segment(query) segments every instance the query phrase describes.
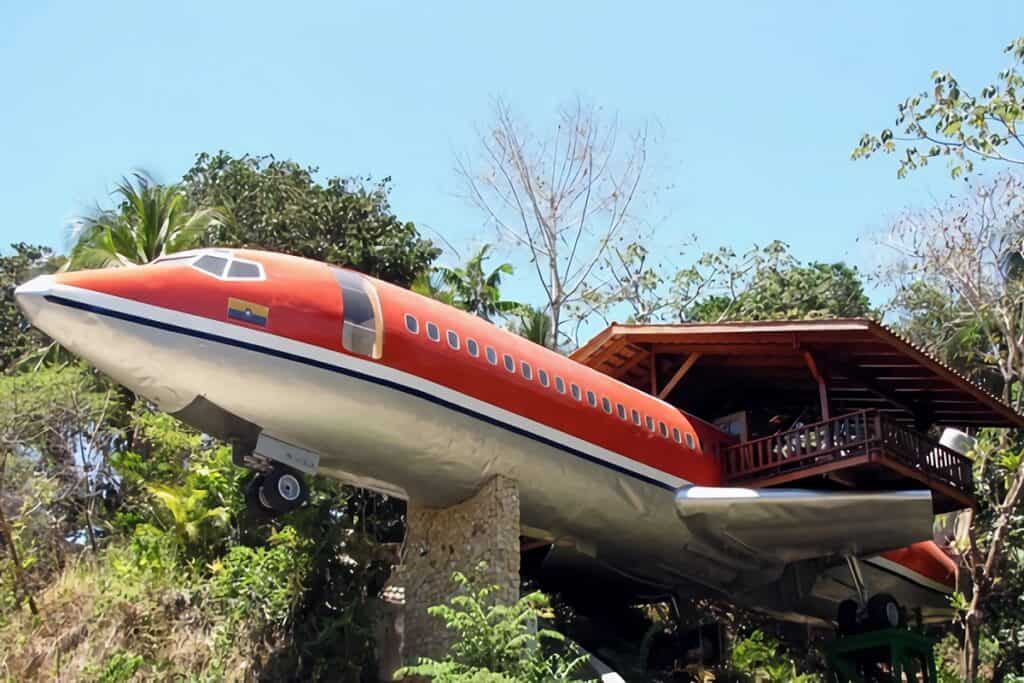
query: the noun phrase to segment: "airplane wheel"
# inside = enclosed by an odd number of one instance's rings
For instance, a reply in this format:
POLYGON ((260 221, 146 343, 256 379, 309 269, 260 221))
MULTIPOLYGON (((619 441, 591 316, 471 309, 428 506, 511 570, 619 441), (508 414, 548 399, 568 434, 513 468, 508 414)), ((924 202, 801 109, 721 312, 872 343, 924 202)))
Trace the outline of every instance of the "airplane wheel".
POLYGON ((292 469, 283 467, 276 467, 262 477, 262 481, 258 486, 258 497, 260 505, 276 514, 282 514, 292 511, 301 505, 308 496, 308 487, 302 475, 292 469))
POLYGON ((264 475, 258 473, 250 478, 244 489, 244 496, 249 516, 254 522, 259 523, 264 522, 275 516, 275 512, 264 503, 260 494, 260 490, 264 482, 264 475))
POLYGON ((841 602, 838 607, 837 616, 837 621, 838 631, 842 634, 851 634, 856 632, 858 624, 857 622, 858 614, 858 605, 856 601, 848 599, 841 602))
POLYGON ((899 627, 902 623, 902 612, 897 602, 893 596, 884 593, 880 593, 873 596, 869 599, 867 607, 868 613, 868 618, 871 625, 877 628, 894 628, 899 627))

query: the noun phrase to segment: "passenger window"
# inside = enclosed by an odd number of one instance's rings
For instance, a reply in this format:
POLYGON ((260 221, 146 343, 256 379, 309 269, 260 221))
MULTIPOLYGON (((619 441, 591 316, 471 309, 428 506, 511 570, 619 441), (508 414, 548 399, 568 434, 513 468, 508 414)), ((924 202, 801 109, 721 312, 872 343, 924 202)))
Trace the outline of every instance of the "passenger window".
POLYGON ((667 426, 664 422, 659 422, 659 429, 662 437, 667 438, 669 434, 667 426))
POLYGON ((532 369, 530 365, 524 361, 525 362, 521 362, 521 368, 522 376, 527 380, 532 380, 532 369))
POLYGON ((538 369, 537 373, 538 375, 538 379, 541 385, 546 388, 549 387, 549 377, 546 371, 542 369, 538 369))
POLYGON ((440 333, 439 329, 437 325, 431 322, 427 322, 426 327, 427 335, 431 340, 436 342, 440 341, 440 333))
POLYGON ((597 403, 596 396, 593 391, 587 390, 587 400, 588 404, 592 407, 596 407, 597 403))
POLYGON ((682 439, 681 434, 679 428, 673 427, 672 431, 673 439, 677 444, 682 444, 682 439))
POLYGON ((418 334, 418 321, 414 316, 410 314, 405 314, 405 324, 408 331, 413 334, 418 334))
POLYGON ((564 380, 560 376, 556 376, 555 381, 556 390, 561 394, 563 394, 566 392, 566 388, 564 380))
POLYGON ((497 365, 498 361, 497 357, 497 353, 493 347, 488 346, 486 349, 486 355, 488 362, 492 365, 497 365))
POLYGON ((460 340, 458 335, 456 332, 449 330, 447 333, 447 337, 448 345, 454 350, 459 350, 460 346, 460 340))
POLYGON ((250 262, 233 260, 228 270, 227 277, 235 279, 261 279, 262 275, 260 267, 258 264, 250 262))
POLYGON ((479 348, 477 342, 471 338, 467 338, 466 343, 466 347, 469 354, 473 357, 479 357, 479 348))
POLYGON ((642 422, 640 413, 634 408, 631 412, 632 420, 635 425, 640 426, 642 422))
POLYGON ((624 405, 618 402, 617 406, 617 411, 619 418, 623 420, 627 420, 627 414, 626 409, 624 405))
POLYGON ((695 447, 695 443, 693 435, 687 431, 686 436, 685 434, 687 446, 694 450, 695 447))
POLYGON ((511 355, 505 353, 504 358, 504 366, 509 372, 514 373, 515 371, 515 365, 514 360, 511 355))
POLYGON ((340 269, 333 269, 334 276, 342 291, 343 320, 342 335, 342 347, 349 352, 378 359, 382 355, 383 330, 376 324, 380 317, 380 304, 375 290, 368 279, 356 273, 340 269))
POLYGON ((228 262, 228 258, 206 254, 197 259, 191 266, 219 278, 221 277, 228 262))
POLYGON ((580 388, 577 384, 573 383, 571 386, 571 393, 573 398, 578 401, 582 400, 582 396, 580 388))
POLYGON ((647 415, 646 420, 646 424, 649 431, 655 432, 655 422, 653 418, 647 415))
POLYGON ((602 404, 602 407, 605 413, 610 414, 612 413, 612 405, 609 399, 603 396, 601 400, 602 404))

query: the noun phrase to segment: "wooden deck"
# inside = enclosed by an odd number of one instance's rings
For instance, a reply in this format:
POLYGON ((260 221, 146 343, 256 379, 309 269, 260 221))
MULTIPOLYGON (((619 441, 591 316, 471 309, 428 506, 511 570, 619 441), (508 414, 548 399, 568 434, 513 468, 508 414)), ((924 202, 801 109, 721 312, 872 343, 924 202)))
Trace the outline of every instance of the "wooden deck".
POLYGON ((788 485, 865 490, 931 489, 935 511, 943 512, 975 506, 971 460, 927 437, 899 423, 876 410, 863 410, 766 437, 744 442, 726 449, 723 454, 723 471, 726 484, 759 488, 788 485))

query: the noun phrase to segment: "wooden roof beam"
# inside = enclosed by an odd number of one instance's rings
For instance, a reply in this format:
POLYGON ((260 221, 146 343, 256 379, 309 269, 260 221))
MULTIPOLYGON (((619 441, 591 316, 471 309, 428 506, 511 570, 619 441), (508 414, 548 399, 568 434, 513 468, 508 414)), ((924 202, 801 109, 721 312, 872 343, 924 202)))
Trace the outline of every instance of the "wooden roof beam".
POLYGON ((685 360, 673 375, 672 377, 662 390, 657 394, 659 399, 665 399, 693 366, 701 357, 701 353, 691 353, 685 360))

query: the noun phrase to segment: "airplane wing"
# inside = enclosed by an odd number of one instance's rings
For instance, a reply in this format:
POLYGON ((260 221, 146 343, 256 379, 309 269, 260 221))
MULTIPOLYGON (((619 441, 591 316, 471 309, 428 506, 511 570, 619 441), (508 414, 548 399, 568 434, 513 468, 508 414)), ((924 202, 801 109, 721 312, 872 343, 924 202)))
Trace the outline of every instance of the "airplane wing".
POLYGON ((794 489, 756 489, 689 486, 676 491, 675 502, 678 515, 690 533, 721 562, 737 570, 754 570, 813 558, 849 555, 862 556, 875 554, 931 538, 933 515, 930 491, 854 492, 829 492, 794 489))

